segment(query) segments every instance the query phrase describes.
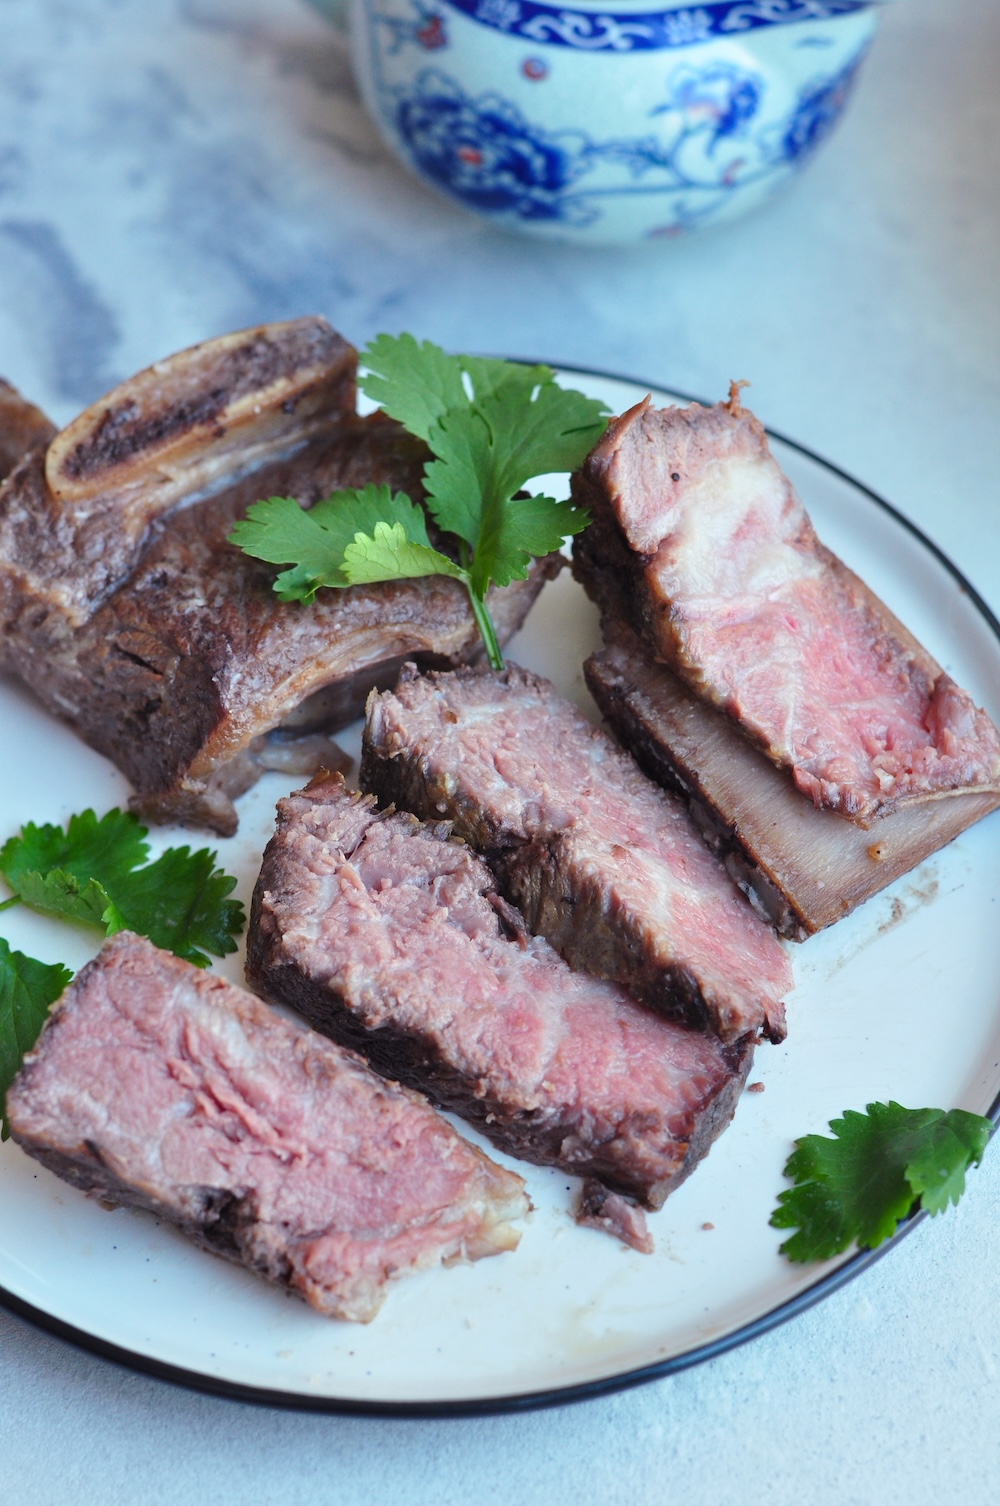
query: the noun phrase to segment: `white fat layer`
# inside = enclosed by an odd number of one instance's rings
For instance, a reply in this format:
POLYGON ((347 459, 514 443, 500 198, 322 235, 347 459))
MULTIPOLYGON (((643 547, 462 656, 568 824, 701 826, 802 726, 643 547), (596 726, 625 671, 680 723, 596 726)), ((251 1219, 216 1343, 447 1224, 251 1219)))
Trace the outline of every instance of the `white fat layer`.
POLYGON ((715 459, 686 490, 676 529, 664 539, 655 569, 671 596, 678 577, 684 582, 683 596, 733 595, 747 593, 765 595, 794 579, 816 575, 820 562, 790 545, 790 536, 798 530, 802 509, 772 459, 741 457, 715 459))

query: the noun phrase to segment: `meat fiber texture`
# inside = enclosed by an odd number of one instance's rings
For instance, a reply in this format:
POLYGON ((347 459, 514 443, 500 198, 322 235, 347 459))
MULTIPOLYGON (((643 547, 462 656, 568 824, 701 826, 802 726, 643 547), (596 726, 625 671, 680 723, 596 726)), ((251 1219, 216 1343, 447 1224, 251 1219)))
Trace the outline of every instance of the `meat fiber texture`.
POLYGON ((125 932, 114 937, 65 991, 7 1096, 7 1111, 14 1140, 64 1179, 106 1200, 151 1210, 177 1224, 197 1242, 296 1292, 323 1314, 366 1322, 376 1314, 390 1279, 445 1262, 491 1255, 515 1247, 519 1236, 509 1222, 528 1210, 522 1181, 465 1142, 421 1098, 374 1075, 360 1059, 306 1028, 286 1021, 246 992, 125 932))
POLYGON ((279 803, 277 830, 267 848, 253 903, 248 945, 248 978, 265 996, 291 1004, 319 1028, 363 1052, 376 1069, 425 1091, 438 1103, 468 1119, 497 1145, 519 1157, 596 1179, 654 1209, 689 1172, 730 1119, 752 1059, 751 1041, 733 1047, 669 1023, 610 983, 573 972, 542 938, 529 936, 518 913, 497 895, 487 866, 441 822, 422 824, 406 812, 378 812, 373 798, 348 792, 338 776, 318 776, 308 788, 279 803))
POLYGON ((395 691, 371 695, 364 738, 361 777, 363 787, 426 818, 444 815, 454 821, 456 832, 486 857, 505 896, 521 908, 530 931, 544 935, 573 966, 613 980, 669 1017, 714 1032, 727 1043, 762 1031, 774 1041, 785 1034, 783 995, 791 986, 791 965, 770 927, 745 903, 717 858, 705 847, 682 801, 658 788, 627 755, 543 680, 512 664, 503 672, 468 670, 420 675, 406 668, 395 691))
POLYGON ((817 807, 835 811, 864 827, 903 805, 967 791, 1000 792, 1000 736, 992 723, 857 577, 820 543, 796 493, 770 453, 764 429, 741 405, 735 385, 727 404, 655 410, 647 399, 613 422, 574 480, 574 500, 590 508, 597 522, 576 543, 577 574, 600 601, 602 572, 632 578, 632 623, 651 648, 698 696, 723 709, 817 807))
MULTIPOLYGON (((299 775, 344 763, 329 734, 359 715, 371 686, 391 683, 407 656, 438 666, 465 662, 481 653, 480 637, 461 583, 439 577, 320 591, 312 607, 280 602, 272 589, 276 571, 225 542, 233 523, 259 498, 292 494, 306 507, 338 488, 383 483, 419 499, 427 450, 383 414, 361 419, 355 412, 356 352, 319 318, 307 318, 222 337, 173 356, 122 384, 51 439, 45 419, 9 389, 0 389, 0 426, 8 412, 0 471, 11 447, 25 452, 0 489, 0 667, 20 675, 51 710, 121 769, 134 786, 133 808, 146 819, 203 825, 229 836, 238 824, 233 801, 268 767, 299 775)), ((490 609, 502 640, 518 627, 558 558, 534 562, 528 579, 490 593, 490 609)))

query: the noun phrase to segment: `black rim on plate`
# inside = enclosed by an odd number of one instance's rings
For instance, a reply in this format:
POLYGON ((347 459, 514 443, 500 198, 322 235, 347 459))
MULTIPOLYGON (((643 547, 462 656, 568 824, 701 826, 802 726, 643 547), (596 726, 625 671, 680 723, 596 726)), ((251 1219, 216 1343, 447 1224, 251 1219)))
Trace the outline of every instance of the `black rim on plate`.
MULTIPOLYGON (((792 1319, 847 1284, 891 1250, 927 1215, 918 1209, 878 1249, 860 1251, 794 1297, 718 1339, 645 1366, 582 1383, 496 1397, 419 1402, 375 1400, 317 1396, 244 1384, 182 1368, 113 1344, 34 1307, 0 1285, 0 1304, 17 1316, 75 1346, 143 1374, 189 1389, 243 1402, 298 1411, 418 1418, 455 1418, 542 1409, 595 1398, 673 1375, 738 1347, 792 1319)), ((949 573, 1000 643, 1000 621, 972 584, 944 552, 903 513, 855 477, 807 447, 769 427, 765 431, 772 438, 846 482, 901 525, 949 573)), ((663 383, 646 382, 599 369, 558 364, 555 369, 561 373, 628 383, 690 402, 706 402, 663 383)), ((1000 1091, 987 1112, 995 1128, 1000 1120, 1000 1091)))

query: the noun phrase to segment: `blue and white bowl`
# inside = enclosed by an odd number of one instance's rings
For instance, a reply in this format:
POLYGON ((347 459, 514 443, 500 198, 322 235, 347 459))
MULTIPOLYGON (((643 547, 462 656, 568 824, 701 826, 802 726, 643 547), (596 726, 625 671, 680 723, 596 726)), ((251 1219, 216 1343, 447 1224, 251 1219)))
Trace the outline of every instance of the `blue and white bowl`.
POLYGON ((539 236, 591 244, 627 244, 722 223, 756 206, 810 160, 841 114, 876 27, 875 8, 868 0, 710 0, 697 4, 666 0, 574 0, 566 6, 544 0, 350 0, 351 55, 363 97, 391 149, 424 181, 495 224, 539 236))

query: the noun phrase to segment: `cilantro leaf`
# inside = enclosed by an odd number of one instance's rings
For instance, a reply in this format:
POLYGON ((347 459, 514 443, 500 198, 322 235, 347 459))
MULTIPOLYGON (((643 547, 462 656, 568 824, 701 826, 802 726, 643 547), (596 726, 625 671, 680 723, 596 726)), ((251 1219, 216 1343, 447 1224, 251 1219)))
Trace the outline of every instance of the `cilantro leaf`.
POLYGON ((950 1203, 956 1204, 965 1189, 965 1173, 970 1164, 980 1164, 990 1133, 990 1122, 981 1117, 962 1110, 953 1110, 928 1129, 924 1144, 916 1149, 907 1167, 907 1177, 923 1208, 933 1215, 945 1210, 950 1203))
POLYGON ((156 861, 131 873, 127 887, 103 916, 109 936, 124 928, 145 935, 160 947, 200 966, 209 966, 209 959, 200 949, 222 956, 236 949, 235 936, 243 927, 243 905, 226 898, 236 886, 236 879, 215 868, 215 853, 203 848, 193 853, 186 846, 167 849, 156 861))
POLYGON ((126 878, 133 868, 148 858, 149 848, 145 840, 146 832, 133 815, 113 808, 99 820, 91 809, 71 816, 66 829, 50 824, 39 826, 30 822, 24 825, 19 836, 10 838, 0 850, 0 871, 15 892, 21 893, 20 879, 27 873, 47 874, 59 870, 74 877, 83 887, 93 878, 107 888, 126 878))
POLYGON ((395 338, 387 335, 377 336, 361 354, 362 363, 369 369, 359 380, 361 390, 413 434, 427 441, 430 430, 443 414, 461 405, 466 399, 461 362, 430 342, 419 343, 408 333, 395 338))
POLYGON ((474 403, 445 414, 430 436, 430 446, 439 460, 427 466, 428 505, 442 527, 466 536, 449 514, 457 499, 449 495, 454 489, 448 470, 452 465, 467 466, 471 457, 482 489, 509 499, 532 477, 550 471, 572 470, 583 460, 605 428, 602 405, 573 390, 561 388, 551 380, 532 386, 515 384, 513 393, 503 390, 475 398, 474 403))
POLYGON ((10 838, 0 850, 0 870, 17 897, 33 908, 90 925, 110 935, 126 927, 147 936, 156 944, 202 966, 209 964, 199 947, 221 956, 235 949, 234 937, 243 927, 243 905, 227 899, 237 881, 215 867, 216 855, 207 849, 171 848, 150 864, 146 830, 131 814, 114 809, 99 820, 91 810, 71 817, 65 831, 58 826, 26 824, 19 836, 10 838))
POLYGON ((430 342, 380 335, 362 353, 361 389, 428 446, 432 456, 424 468, 425 505, 442 531, 454 536, 456 559, 431 547, 421 512, 404 493, 392 497, 384 486, 340 492, 304 512, 291 498, 273 498, 255 504, 229 534, 230 541, 258 559, 291 565, 274 582, 283 600, 312 601, 319 586, 340 587, 441 573, 464 584, 493 668, 503 667, 499 644, 484 600, 491 585, 525 578, 532 558, 555 550, 590 521, 574 504, 544 496, 517 496, 532 477, 577 467, 604 430, 607 411, 600 402, 557 385, 552 368, 446 353, 430 342))
POLYGON ((17 881, 17 896, 30 907, 55 916, 62 916, 101 928, 105 923, 105 915, 111 903, 107 890, 97 879, 82 881, 69 871, 54 869, 46 873, 27 871, 20 874, 17 881))
POLYGON ((448 356, 427 341, 420 346, 410 337, 379 337, 362 357, 378 375, 363 382, 365 392, 381 400, 388 411, 425 439, 434 457, 425 467, 426 505, 441 529, 460 538, 471 550, 469 591, 481 607, 490 583, 504 584, 525 576, 531 558, 559 548, 567 535, 581 531, 589 519, 578 508, 544 496, 522 498, 515 496, 533 476, 577 467, 605 428, 606 410, 602 403, 556 385, 553 369, 480 358, 448 356))
POLYGON ((351 584, 362 584, 392 579, 413 578, 438 574, 464 580, 467 574, 448 557, 426 544, 415 542, 408 537, 402 524, 379 520, 374 523, 372 534, 357 533, 344 552, 343 570, 351 584))
POLYGON ((4 939, 0 937, 0 1139, 7 1140, 9 1132, 4 1115, 4 1105, 7 1091, 19 1070, 24 1056, 34 1045, 51 1007, 72 978, 71 971, 60 964, 48 965, 11 949, 4 939))
POLYGON ((594 405, 590 400, 552 385, 539 387, 535 398, 510 405, 502 395, 489 396, 481 403, 445 415, 430 437, 436 457, 425 469, 426 503, 440 527, 460 537, 473 548, 472 587, 481 598, 492 581, 502 584, 524 576, 531 557, 560 547, 566 535, 578 532, 587 524, 587 516, 568 502, 559 502, 542 495, 524 498, 514 496, 530 478, 545 471, 571 469, 582 461, 603 428, 603 421, 594 422, 594 405))
POLYGON ((525 366, 504 360, 448 354, 430 341, 418 342, 409 334, 397 336, 379 335, 360 353, 366 372, 358 381, 362 391, 413 434, 429 443, 433 428, 445 414, 463 408, 468 402, 467 381, 478 400, 501 391, 512 401, 526 400, 537 385, 554 380, 553 369, 543 365, 525 366))
POLYGON ((401 524, 410 540, 429 547, 424 512, 403 493, 392 494, 387 486, 370 484, 360 490, 346 489, 322 500, 306 511, 292 497, 274 497, 252 504, 245 519, 234 524, 228 539, 245 553, 271 563, 294 563, 292 568, 279 574, 273 587, 281 600, 311 602, 320 586, 343 588, 352 583, 342 569, 345 551, 359 532, 370 534, 377 520, 401 524))
POLYGON ((476 401, 481 402, 490 396, 499 395, 506 401, 528 401, 536 388, 543 384, 552 384, 556 380, 553 368, 543 364, 529 365, 496 358, 460 356, 455 358, 460 362, 471 384, 476 401))
POLYGON ((980 1162, 992 1127, 989 1120, 962 1110, 908 1109, 894 1102, 869 1104, 865 1114, 853 1110, 830 1122, 833 1138, 810 1134, 797 1142, 784 1172, 796 1185, 782 1192, 770 1221, 773 1227, 798 1230, 779 1249, 793 1261, 826 1260, 846 1249, 853 1240, 861 1247, 874 1248, 888 1238, 916 1204, 934 1215, 958 1199, 964 1189, 966 1169, 980 1162))

